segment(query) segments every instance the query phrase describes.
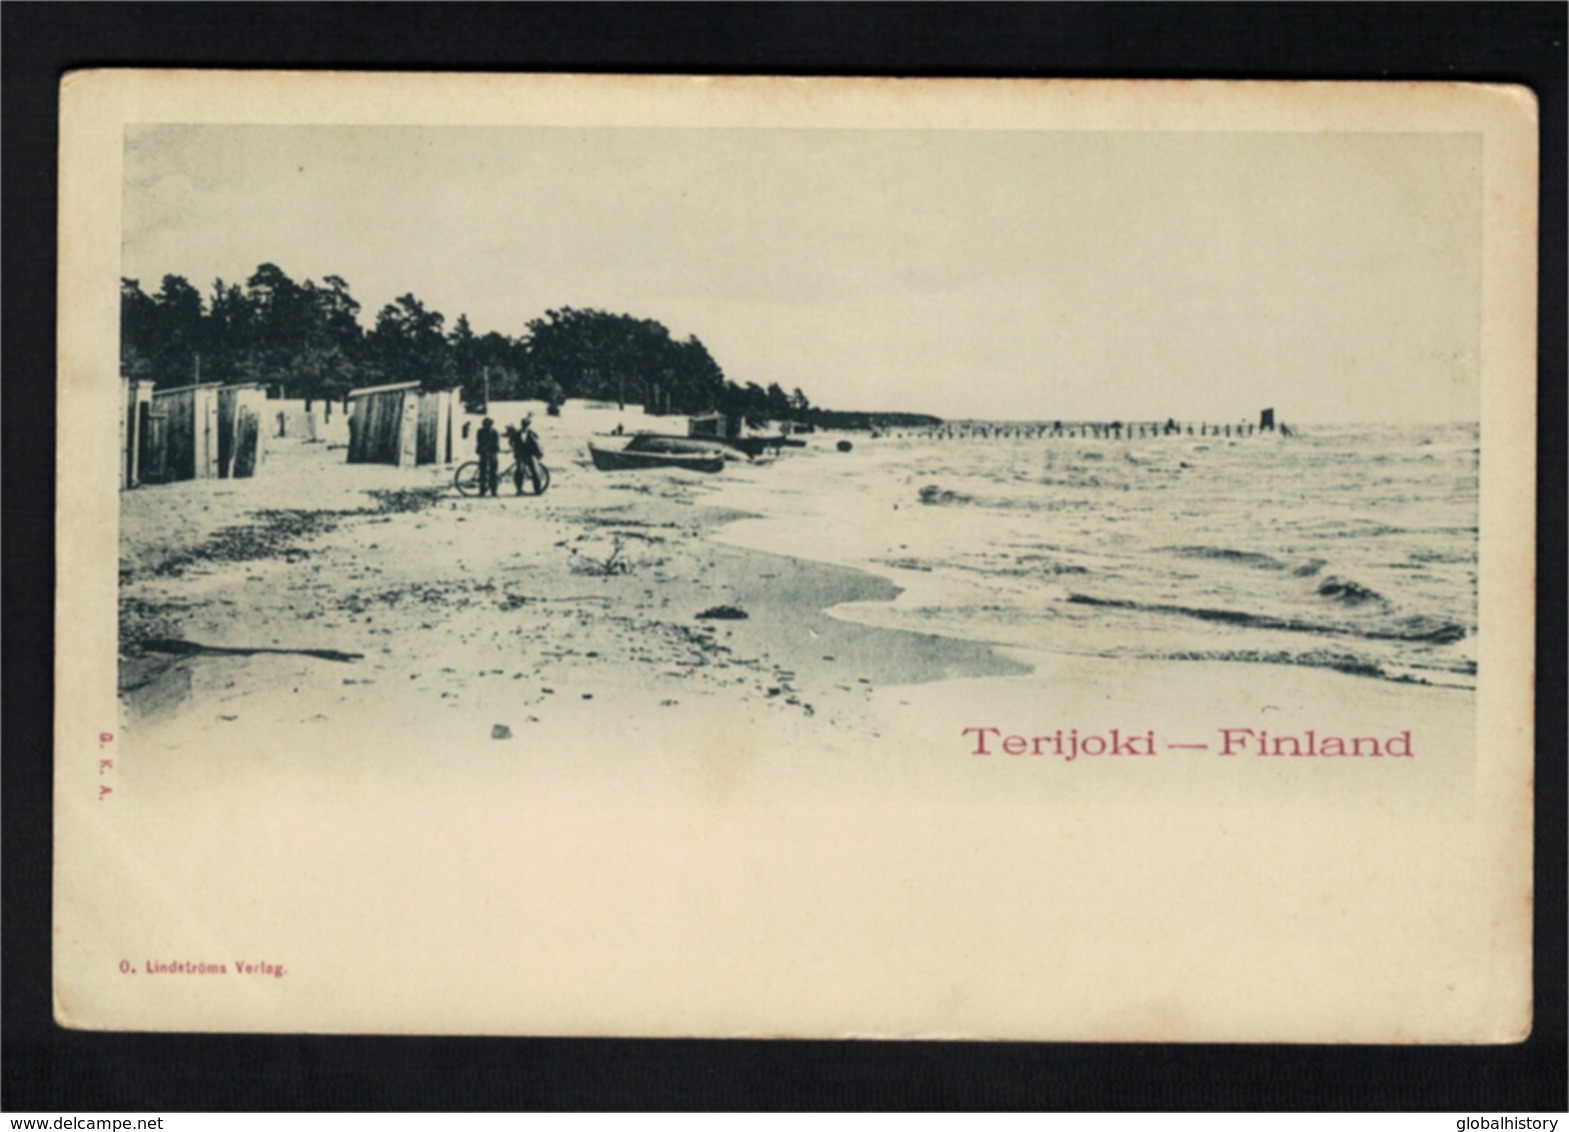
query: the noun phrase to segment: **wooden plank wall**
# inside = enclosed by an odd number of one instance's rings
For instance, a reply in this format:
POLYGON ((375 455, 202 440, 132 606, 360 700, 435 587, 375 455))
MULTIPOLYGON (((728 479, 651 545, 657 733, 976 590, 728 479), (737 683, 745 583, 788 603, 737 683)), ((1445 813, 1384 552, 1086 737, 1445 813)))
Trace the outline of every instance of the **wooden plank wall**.
POLYGON ((445 464, 451 464, 454 460, 453 432, 457 406, 460 402, 461 390, 453 389, 444 392, 441 396, 441 414, 438 426, 438 459, 445 464))
POLYGON ((420 393, 416 390, 409 390, 402 393, 399 440, 396 459, 392 462, 401 467, 406 466, 411 467, 417 465, 418 431, 420 404, 420 393))
POLYGON ((418 396, 418 432, 415 457, 415 463, 420 465, 434 463, 438 461, 438 438, 442 401, 442 397, 439 393, 426 392, 418 396))
POLYGON ((418 436, 415 456, 418 465, 453 462, 453 421, 458 394, 456 390, 424 391, 418 395, 418 436))
POLYGON ((131 392, 131 384, 128 379, 122 376, 118 418, 120 453, 120 488, 124 490, 131 485, 131 453, 134 447, 131 440, 134 417, 134 403, 131 392))
POLYGON ((234 390, 233 431, 231 435, 232 461, 231 475, 237 478, 253 477, 263 463, 265 431, 262 424, 267 405, 265 390, 253 387, 234 390))
POLYGON ((367 394, 354 399, 354 411, 351 423, 350 463, 379 463, 398 464, 403 445, 405 390, 391 390, 381 393, 367 394))
POLYGON ((240 390, 236 388, 226 387, 218 391, 216 460, 218 478, 230 478, 234 454, 235 414, 240 390))
POLYGON ((195 478, 197 465, 195 418, 195 390, 187 389, 174 392, 154 394, 154 411, 164 417, 165 465, 166 477, 170 482, 195 478))
POLYGON ((155 403, 150 398, 138 420, 139 478, 145 483, 164 483, 170 480, 168 460, 168 417, 159 411, 155 411, 155 403))
MULTIPOLYGON (((119 412, 120 468, 120 487, 124 489, 137 486, 139 482, 139 460, 142 430, 139 426, 139 404, 143 397, 143 383, 122 376, 119 412)), ((150 387, 145 393, 150 398, 150 387)))
POLYGON ((193 422, 196 462, 194 478, 216 478, 217 466, 219 424, 218 417, 218 396, 216 387, 198 387, 193 392, 193 422))

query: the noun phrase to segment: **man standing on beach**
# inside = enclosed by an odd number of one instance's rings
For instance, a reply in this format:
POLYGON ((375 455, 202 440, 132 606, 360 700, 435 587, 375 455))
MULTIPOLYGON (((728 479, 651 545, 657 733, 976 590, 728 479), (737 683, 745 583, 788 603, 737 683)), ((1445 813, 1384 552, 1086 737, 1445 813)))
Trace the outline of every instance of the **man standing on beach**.
POLYGON ((537 435, 532 428, 532 414, 525 416, 517 429, 508 426, 506 433, 515 462, 513 471, 515 490, 521 496, 523 489, 523 479, 526 471, 536 494, 541 494, 540 474, 537 461, 542 458, 542 449, 537 435))
POLYGON ((476 449, 479 461, 479 493, 481 497, 488 494, 494 498, 497 494, 499 476, 498 459, 500 447, 500 439, 494 427, 493 419, 486 417, 477 435, 477 445, 476 449))

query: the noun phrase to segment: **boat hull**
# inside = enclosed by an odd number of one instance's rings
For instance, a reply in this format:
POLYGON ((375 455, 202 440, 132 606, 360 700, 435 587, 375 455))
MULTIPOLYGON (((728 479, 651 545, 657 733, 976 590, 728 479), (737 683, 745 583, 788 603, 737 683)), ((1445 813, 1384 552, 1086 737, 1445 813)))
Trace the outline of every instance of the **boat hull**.
POLYGON ((726 460, 722 455, 712 454, 665 452, 655 452, 603 449, 590 444, 589 449, 595 468, 601 471, 645 470, 655 468, 675 468, 707 473, 717 473, 723 469, 726 460))
POLYGON ((640 432, 632 436, 622 450, 628 452, 694 455, 709 457, 716 456, 736 459, 741 457, 740 451, 717 439, 697 438, 664 434, 640 432))
MULTIPOLYGON (((777 453, 782 446, 791 442, 783 436, 748 436, 724 437, 680 436, 668 434, 638 433, 627 444, 627 450, 719 453, 734 456, 739 453, 752 460, 771 450, 777 453)), ((804 442, 798 442, 798 446, 804 446, 804 442)))

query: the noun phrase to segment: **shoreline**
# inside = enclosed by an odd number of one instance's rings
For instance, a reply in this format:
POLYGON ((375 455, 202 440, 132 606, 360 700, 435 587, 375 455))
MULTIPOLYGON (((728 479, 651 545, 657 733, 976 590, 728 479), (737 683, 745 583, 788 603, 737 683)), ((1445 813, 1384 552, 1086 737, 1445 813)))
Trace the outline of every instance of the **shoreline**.
MULTIPOLYGON (((180 653, 122 647, 122 697, 128 739, 171 750, 243 752, 257 767, 277 763, 279 745, 316 753, 318 768, 369 774, 379 761, 421 779, 440 762, 416 752, 451 752, 503 776, 583 773, 596 778, 708 775, 713 765, 747 765, 751 784, 729 783, 726 798, 762 788, 821 794, 849 776, 885 798, 993 802, 1004 785, 1023 801, 1109 800, 1126 790, 1218 798, 1267 797, 1281 774, 1312 777, 1311 797, 1460 802, 1476 755, 1450 737, 1468 735, 1475 702, 1470 690, 1396 684, 1319 668, 1222 661, 1087 656, 1010 643, 878 623, 880 614, 919 600, 920 577, 882 563, 844 563, 778 549, 787 516, 762 540, 767 512, 733 505, 732 492, 685 473, 615 477, 572 464, 544 499, 463 499, 444 487, 446 471, 355 469, 318 511, 329 520, 318 528, 272 506, 288 485, 228 492, 145 539, 177 559, 191 552, 173 532, 205 530, 223 547, 246 549, 231 520, 248 512, 290 515, 283 549, 258 536, 265 557, 192 565, 167 577, 133 543, 121 609, 143 636, 193 642, 206 650, 180 653), (1305 730, 1419 727, 1425 789, 1371 783, 1364 773, 1259 769, 1229 780, 1212 759, 1167 755, 1137 781, 1075 765, 1073 781, 1009 782, 977 770, 961 731, 987 725, 1022 735, 1067 728, 1151 731, 1184 743, 1226 726, 1305 730), (649 766, 635 770, 628 741, 649 751, 649 766), (574 751, 572 764, 534 756, 574 751)), ((201 506, 202 490, 137 500, 139 511, 201 506)), ((295 478, 314 476, 316 454, 301 446, 295 478)))
MULTIPOLYGON (((679 476, 606 480, 573 467, 544 499, 462 499, 443 487, 445 473, 420 470, 416 484, 392 490, 390 469, 352 469, 334 496, 312 508, 279 508, 288 488, 260 480, 139 490, 122 537, 120 688, 135 725, 159 724, 194 709, 231 724, 260 704, 274 727, 290 714, 278 697, 304 694, 318 723, 376 700, 375 689, 397 680, 400 711, 414 698, 440 710, 495 700, 484 681, 512 683, 523 721, 537 721, 561 683, 605 688, 580 695, 666 702, 722 696, 815 714, 821 701, 856 700, 876 686, 1024 671, 985 645, 937 635, 856 624, 825 612, 836 605, 894 600, 899 588, 871 572, 726 544, 710 537, 741 514, 705 503, 701 486, 679 476), (356 658, 339 666, 314 655, 330 652, 356 658), (317 693, 332 684, 331 708, 317 693)), ((291 454, 294 480, 308 479, 321 454, 303 446, 291 454)))
MULTIPOLYGON (((732 545, 773 553, 805 555, 817 561, 869 572, 899 585, 902 592, 891 603, 840 609, 838 616, 877 628, 926 627, 932 632, 1013 652, 1058 652, 1069 657, 1100 657, 1120 663, 1174 662, 1325 671, 1395 686, 1442 689, 1475 695, 1475 664, 1432 664, 1419 657, 1382 655, 1374 647, 1385 642, 1422 642, 1428 639, 1403 623, 1357 627, 1308 608, 1234 610, 1221 598, 1148 598, 1085 596, 1075 578, 1087 572, 1069 556, 1029 553, 1060 576, 1033 579, 1035 599, 1049 598, 1053 614, 1039 618, 1036 609, 994 604, 1012 601, 1006 568, 999 568, 989 547, 978 512, 996 507, 993 499, 976 507, 932 505, 927 496, 956 495, 955 503, 970 503, 969 497, 918 483, 955 474, 952 469, 911 473, 908 461, 891 461, 890 474, 865 476, 876 482, 837 502, 854 508, 844 521, 798 501, 784 514, 761 500, 817 495, 835 457, 819 449, 806 456, 825 463, 777 471, 744 469, 745 475, 715 486, 720 505, 750 513, 714 536, 732 545), (1080 624, 1109 617, 1122 622, 1114 634, 1083 642, 1080 624), (1247 625, 1247 638, 1229 641, 1214 635, 1217 626, 1247 625), (951 548, 933 550, 930 529, 950 530, 951 548), (800 533, 818 524, 830 527, 830 537, 801 540, 800 533), (787 486, 767 485, 762 477, 783 475, 787 486), (880 537, 867 541, 860 532, 880 531, 880 537), (1066 606, 1086 607, 1069 617, 1066 606), (966 616, 968 610, 993 616, 966 616)), ((1213 553, 1215 558, 1255 559, 1286 575, 1315 578, 1325 561, 1313 558, 1299 568, 1257 552, 1232 549, 1213 553)), ((1425 630, 1440 644, 1475 639, 1456 625, 1424 614, 1425 630)), ((1332 577, 1328 580, 1351 593, 1341 606, 1386 606, 1384 596, 1332 577)), ((900 450, 892 444, 872 460, 900 450)))
MULTIPOLYGON (((543 499, 459 499, 440 470, 336 469, 324 499, 320 462, 307 454, 277 480, 139 498, 131 507, 193 511, 148 528, 124 597, 158 604, 186 638, 224 648, 321 648, 362 654, 350 663, 280 652, 174 658, 169 702, 127 705, 111 806, 95 810, 122 849, 83 868, 82 902, 98 912, 83 960, 111 973, 120 955, 253 955, 285 968, 258 1010, 254 980, 218 981, 176 1001, 111 974, 101 1017, 144 1018, 156 1003, 159 1027, 201 1030, 230 1009, 257 1030, 363 1031, 392 1026, 443 1033, 1023 1037, 1147 1034, 1141 1019, 1092 989, 1148 968, 1150 940, 1178 950, 1191 977, 1236 986, 1235 958, 1214 939, 1247 938, 1270 954, 1268 970, 1244 981, 1247 1018, 1173 985, 1166 1033, 1289 1037, 1298 1032, 1283 988, 1331 963, 1350 996, 1387 992, 1391 969, 1362 932, 1302 936, 1302 908, 1358 903, 1402 946, 1431 929, 1430 898, 1478 862, 1468 830, 1477 806, 1478 764, 1471 697, 1311 670, 1063 656, 871 627, 841 616, 847 604, 886 602, 896 585, 872 572, 726 544, 740 510, 692 473, 609 476, 561 458, 543 499), (284 509, 309 491, 319 509, 356 511, 274 559, 235 560, 159 576, 149 548, 227 529, 243 511, 284 509), (1164 745, 1211 740, 1217 727, 1413 734, 1414 759, 1236 758, 1164 745), (1155 757, 973 754, 972 727, 1026 736, 1154 733, 1155 757), (391 498, 430 506, 358 514, 364 490, 420 491, 391 498), (746 619, 698 618, 724 606, 747 611, 746 619)), ((1434 998, 1455 972, 1401 970, 1402 990, 1434 998)), ((1444 931, 1482 931, 1462 914, 1444 931)))
MULTIPOLYGON (((985 593, 956 576, 935 577, 915 560, 845 556, 808 528, 807 512, 787 500, 812 479, 779 482, 784 466, 744 466, 721 482, 672 476, 600 479, 577 450, 582 436, 555 437, 558 459, 563 443, 574 459, 558 464, 566 479, 546 499, 496 500, 517 515, 481 518, 488 501, 461 499, 451 492, 448 467, 405 469, 340 463, 336 445, 280 441, 268 471, 255 479, 166 485, 121 494, 121 590, 121 692, 133 694, 160 672, 190 662, 191 658, 137 649, 138 640, 175 638, 218 648, 337 649, 319 627, 328 625, 354 636, 355 601, 381 603, 386 618, 399 625, 396 587, 369 592, 350 584, 384 572, 374 561, 381 543, 342 532, 369 525, 383 526, 402 554, 423 555, 432 578, 441 577, 446 566, 413 531, 435 523, 453 548, 476 544, 476 562, 459 561, 461 586, 472 602, 489 591, 475 574, 525 566, 484 551, 483 540, 548 529, 559 567, 580 576, 647 574, 660 588, 677 583, 680 595, 630 602, 625 612, 667 631, 679 623, 719 642, 734 634, 737 622, 696 620, 697 608, 673 618, 670 611, 705 594, 749 602, 757 622, 742 634, 757 639, 764 625, 793 668, 817 665, 809 638, 844 638, 815 656, 853 655, 875 684, 911 683, 985 675, 1022 674, 1030 656, 1059 654, 1027 633, 976 634, 963 623, 963 603, 985 593), (239 633, 247 592, 219 596, 229 569, 242 570, 249 585, 299 587, 289 577, 307 571, 319 576, 308 585, 352 612, 347 622, 321 603, 285 603, 264 618, 273 627, 292 616, 292 637, 256 640, 239 633), (668 566, 667 559, 690 536, 738 554, 774 558, 730 562, 705 584, 702 570, 668 566), (449 521, 460 508, 472 509, 477 526, 463 530, 449 521), (848 573, 835 577, 809 575, 809 566, 848 573), (329 471, 333 490, 321 500, 322 471, 329 471), (852 645, 846 625, 872 635, 852 645), (295 507, 301 494, 315 499, 313 507, 295 507), (221 606, 233 616, 203 618, 221 606)), ((1192 655, 1111 657, 1068 649, 1061 658, 1104 658, 1110 663, 1174 663, 1343 673, 1356 679, 1474 694, 1474 689, 1358 671, 1332 661, 1303 663, 1298 655, 1254 649, 1230 657, 1200 650, 1192 655)), ((910 495, 908 484, 882 484, 848 521, 866 525, 910 495)), ((527 564, 527 583, 542 588, 541 601, 561 601, 561 584, 535 546, 527 564)), ((827 449, 811 448, 790 459, 833 461, 827 449)), ((512 610, 534 599, 525 591, 501 594, 512 610)), ((403 570, 397 584, 417 592, 421 579, 403 570)), ((422 599, 439 610, 444 596, 426 586, 422 599)), ((433 631, 427 619, 400 626, 407 631, 433 631)), ((760 639, 752 640, 755 662, 769 652, 760 639)), ((622 602, 620 590, 599 597, 622 602)))

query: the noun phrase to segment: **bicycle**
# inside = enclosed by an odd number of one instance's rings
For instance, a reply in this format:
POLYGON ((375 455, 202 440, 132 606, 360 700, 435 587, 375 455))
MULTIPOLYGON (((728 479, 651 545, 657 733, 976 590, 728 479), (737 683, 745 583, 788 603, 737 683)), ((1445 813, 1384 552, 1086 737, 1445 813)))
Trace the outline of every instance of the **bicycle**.
MULTIPOLYGON (((454 486, 461 496, 477 496, 480 492, 480 465, 477 460, 467 462, 459 466, 454 476, 454 486)), ((542 461, 535 460, 534 465, 538 474, 537 487, 534 479, 525 472, 522 478, 522 495, 544 494, 550 484, 550 471, 542 461)), ((519 463, 515 460, 498 473, 498 485, 509 481, 516 482, 514 478, 519 463)))

